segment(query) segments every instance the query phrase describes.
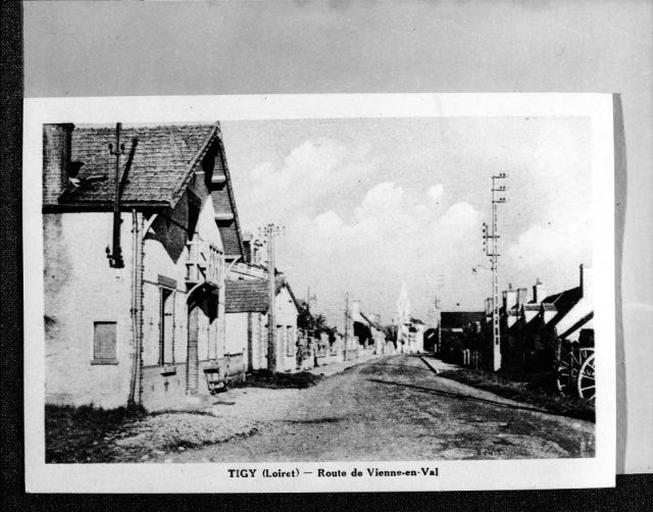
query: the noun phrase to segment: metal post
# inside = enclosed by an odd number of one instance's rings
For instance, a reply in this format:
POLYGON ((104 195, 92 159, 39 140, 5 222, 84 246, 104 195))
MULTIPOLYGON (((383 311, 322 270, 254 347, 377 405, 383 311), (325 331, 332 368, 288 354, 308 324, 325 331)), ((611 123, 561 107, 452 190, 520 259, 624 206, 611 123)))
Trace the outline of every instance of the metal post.
POLYGON ((347 361, 348 353, 348 347, 347 349, 348 341, 348 335, 349 313, 349 294, 347 290, 346 295, 346 300, 344 318, 345 325, 344 326, 344 360, 347 361))
POLYGON ((268 322, 268 369, 273 372, 277 372, 276 335, 276 313, 275 309, 276 297, 275 255, 273 224, 267 225, 268 259, 268 287, 269 299, 268 322))
POLYGON ((497 196, 497 192, 505 192, 507 188, 503 185, 497 186, 496 181, 507 177, 506 173, 500 173, 492 177, 491 201, 492 207, 492 224, 490 233, 487 232, 487 224, 483 226, 484 235, 483 235, 486 254, 490 259, 492 275, 492 333, 493 371, 498 371, 501 367, 501 342, 498 279, 499 281, 499 267, 498 263, 500 255, 498 251, 498 240, 500 236, 498 230, 498 205, 506 202, 505 196, 497 196), (488 252, 487 239, 491 239, 491 252, 488 252))

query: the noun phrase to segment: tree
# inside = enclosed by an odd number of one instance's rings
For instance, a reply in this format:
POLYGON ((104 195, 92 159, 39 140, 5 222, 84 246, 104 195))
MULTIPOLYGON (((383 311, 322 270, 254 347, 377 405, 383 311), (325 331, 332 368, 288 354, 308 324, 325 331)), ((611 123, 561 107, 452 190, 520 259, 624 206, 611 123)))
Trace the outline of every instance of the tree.
POLYGON ((322 314, 312 314, 310 308, 306 302, 300 303, 297 326, 309 334, 318 337, 324 332, 329 335, 330 343, 335 337, 336 328, 328 326, 326 317, 322 314))

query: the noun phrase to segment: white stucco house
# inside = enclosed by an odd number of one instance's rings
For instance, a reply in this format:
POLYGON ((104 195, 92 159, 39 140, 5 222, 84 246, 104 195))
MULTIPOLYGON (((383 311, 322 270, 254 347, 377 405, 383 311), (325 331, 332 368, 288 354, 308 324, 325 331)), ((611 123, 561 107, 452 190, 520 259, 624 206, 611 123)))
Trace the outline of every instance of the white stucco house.
POLYGON ((226 344, 225 275, 227 266, 243 256, 242 238, 219 123, 210 124, 125 127, 120 132, 125 151, 116 167, 116 144, 110 152, 108 145, 116 142, 116 126, 91 127, 68 124, 48 124, 43 126, 43 207, 46 381, 46 403, 79 405, 90 404, 106 408, 137 404, 152 409, 169 406, 173 401, 208 391, 202 370, 216 367, 235 380, 244 374, 247 362, 246 349, 236 350, 226 344))
MULTIPOLYGON (((268 368, 268 314, 270 306, 270 297, 267 280, 259 279, 248 279, 246 280, 227 280, 226 285, 226 301, 227 345, 229 351, 247 353, 247 366, 250 371, 268 368)), ((297 321, 299 306, 290 286, 282 276, 277 276, 276 281, 275 311, 276 351, 277 371, 292 372, 297 370, 297 342, 298 338, 297 321)))

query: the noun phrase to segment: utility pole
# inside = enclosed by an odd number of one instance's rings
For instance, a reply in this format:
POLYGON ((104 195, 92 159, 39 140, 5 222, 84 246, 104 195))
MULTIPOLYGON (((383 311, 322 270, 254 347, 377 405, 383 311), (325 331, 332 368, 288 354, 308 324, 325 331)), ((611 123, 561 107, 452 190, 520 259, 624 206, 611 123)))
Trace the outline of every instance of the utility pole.
POLYGON ((434 319, 437 323, 438 339, 437 346, 435 352, 439 353, 440 351, 442 341, 441 328, 441 315, 438 313, 440 309, 440 301, 436 295, 434 298, 434 319))
POLYGON ((483 222, 483 243, 486 255, 490 258, 492 277, 492 298, 493 302, 492 309, 492 329, 493 333, 492 342, 493 364, 493 371, 498 371, 501 367, 501 346, 499 304, 499 297, 498 276, 499 268, 498 263, 499 259, 498 244, 499 235, 498 228, 498 205, 506 202, 506 198, 502 195, 506 190, 505 185, 497 185, 497 181, 508 177, 504 172, 492 176, 491 202, 492 206, 492 223, 491 230, 488 234, 488 225, 483 222), (490 240, 490 245, 486 242, 490 240))
POLYGON ((344 327, 344 360, 347 361, 348 353, 348 336, 349 314, 349 293, 347 290, 345 299, 346 301, 345 305, 344 322, 345 322, 344 327))
POLYGON ((271 372, 277 372, 277 355, 276 332, 276 282, 275 251, 275 238, 282 233, 283 228, 278 226, 271 222, 263 228, 263 235, 265 235, 267 241, 268 257, 268 290, 269 298, 268 321, 268 370, 271 372))

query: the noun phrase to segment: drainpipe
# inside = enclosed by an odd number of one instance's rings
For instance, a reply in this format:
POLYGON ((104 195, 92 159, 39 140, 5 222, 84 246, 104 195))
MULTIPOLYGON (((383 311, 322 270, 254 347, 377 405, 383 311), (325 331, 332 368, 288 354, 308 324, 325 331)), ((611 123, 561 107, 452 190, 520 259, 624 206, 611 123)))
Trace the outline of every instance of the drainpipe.
POLYGON ((143 324, 143 267, 144 251, 143 238, 141 235, 141 218, 136 210, 132 208, 132 278, 131 289, 132 293, 131 304, 132 330, 134 353, 129 395, 128 404, 132 406, 141 404, 143 387, 142 384, 142 346, 143 324))

